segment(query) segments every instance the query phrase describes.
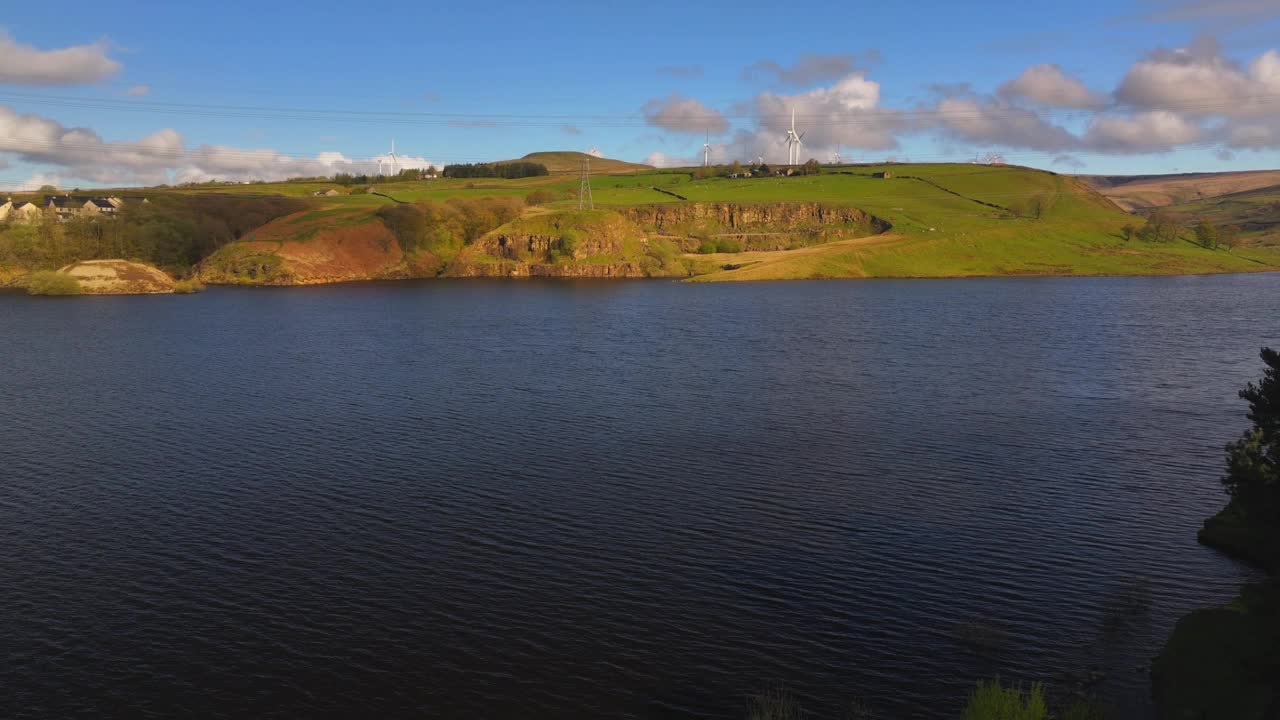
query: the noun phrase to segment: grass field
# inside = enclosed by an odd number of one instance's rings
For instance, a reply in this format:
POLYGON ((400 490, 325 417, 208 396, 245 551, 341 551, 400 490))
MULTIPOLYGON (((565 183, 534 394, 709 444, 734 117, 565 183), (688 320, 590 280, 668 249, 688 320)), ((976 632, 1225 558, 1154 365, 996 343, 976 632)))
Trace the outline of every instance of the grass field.
MULTIPOLYGON (((821 175, 698 179, 693 169, 665 170, 625 164, 624 173, 592 175, 594 206, 603 209, 690 202, 748 204, 817 203, 855 207, 892 225, 888 233, 868 238, 848 239, 790 250, 685 256, 687 264, 705 281, 857 277, 937 277, 987 275, 1108 275, 1240 272, 1280 269, 1280 248, 1256 244, 1233 250, 1207 250, 1190 243, 1191 234, 1173 243, 1126 242, 1120 228, 1127 224, 1141 225, 1143 220, 1127 213, 1080 179, 1027 168, 962 164, 874 165, 826 168, 821 175)), ((321 182, 293 182, 169 189, 165 192, 307 196, 332 187, 345 194, 315 199, 316 209, 305 217, 307 226, 324 217, 335 225, 360 223, 376 208, 392 203, 500 196, 523 197, 535 190, 549 190, 553 200, 526 213, 569 210, 577 207, 578 176, 564 169, 581 154, 532 154, 528 159, 560 162, 564 174, 520 179, 442 179, 377 184, 370 189, 378 194, 349 194, 352 188, 321 182)), ((1265 211, 1280 199, 1276 187, 1205 201, 1185 209, 1207 215, 1265 211)))

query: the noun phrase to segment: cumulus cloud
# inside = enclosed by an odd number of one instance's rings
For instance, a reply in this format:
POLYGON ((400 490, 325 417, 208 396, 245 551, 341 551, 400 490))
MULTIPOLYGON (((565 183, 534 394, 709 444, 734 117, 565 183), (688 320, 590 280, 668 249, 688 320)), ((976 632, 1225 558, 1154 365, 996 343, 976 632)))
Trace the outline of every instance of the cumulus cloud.
POLYGON ((147 96, 150 92, 150 85, 136 85, 129 88, 125 91, 125 96, 136 97, 147 96))
MULTIPOLYGON (((761 60, 746 68, 742 73, 745 80, 759 82, 771 82, 788 86, 803 86, 832 80, 853 73, 856 69, 856 57, 852 54, 837 54, 827 55, 805 54, 792 66, 786 67, 773 60, 761 60)), ((879 59, 878 52, 873 51, 875 60, 879 59)))
POLYGON ((958 139, 982 145, 996 145, 1054 152, 1072 149, 1078 140, 1067 130, 1046 120, 1036 112, 995 100, 981 100, 970 98, 946 98, 939 103, 936 110, 936 122, 945 132, 958 139))
POLYGON ((72 85, 98 82, 119 71, 123 65, 107 56, 108 48, 104 42, 52 50, 43 50, 17 42, 6 32, 0 29, 0 83, 32 85, 72 85))
POLYGON ((652 99, 643 105, 642 112, 648 124, 677 132, 699 133, 706 132, 718 134, 728 131, 729 125, 728 120, 718 111, 708 107, 695 99, 674 93, 666 98, 652 99))
POLYGON ((696 161, 691 158, 672 155, 656 151, 651 153, 643 160, 643 164, 649 165, 660 168, 683 167, 688 167, 701 164, 700 160, 696 161))
POLYGON ((1219 129, 1219 139, 1227 146, 1234 149, 1260 150, 1280 147, 1280 121, 1274 120, 1270 124, 1250 123, 1228 124, 1219 129))
POLYGON ((997 93, 1002 97, 1008 99, 1024 99, 1044 106, 1056 108, 1074 108, 1093 109, 1105 107, 1107 103, 1106 96, 1089 90, 1081 81, 1066 75, 1058 64, 1046 63, 1027 68, 1019 77, 1000 86, 997 93))
POLYGON ((1083 138, 1083 144, 1091 150, 1112 153, 1148 153, 1169 151, 1176 146, 1199 141, 1204 137, 1204 130, 1197 124, 1176 113, 1165 111, 1145 111, 1129 116, 1098 116, 1090 124, 1083 138))
POLYGON ((1154 51, 1129 69, 1114 94, 1118 100, 1135 108, 1169 110, 1201 115, 1220 115, 1238 117, 1273 115, 1280 111, 1280 56, 1276 50, 1267 50, 1245 68, 1221 56, 1216 42, 1203 38, 1187 48, 1154 51))
MULTIPOLYGON (((57 168, 51 171, 60 177, 77 178, 98 183, 122 184, 127 183, 152 184, 214 180, 277 180, 290 177, 327 175, 342 172, 374 174, 377 170, 377 159, 353 160, 334 152, 321 153, 315 157, 295 157, 270 149, 250 149, 219 145, 202 145, 188 149, 181 135, 173 129, 160 129, 137 140, 107 141, 91 128, 68 128, 54 120, 31 114, 22 114, 0 105, 0 152, 16 156, 21 162, 57 168)), ((421 168, 433 164, 424 157, 397 156, 399 168, 421 168)))
POLYGON ((870 149, 888 149, 897 147, 896 133, 906 128, 906 120, 902 112, 879 107, 880 84, 868 79, 859 71, 844 77, 830 86, 790 95, 766 92, 758 94, 752 104, 760 133, 774 144, 781 141, 791 124, 791 115, 794 110, 797 131, 804 133, 804 143, 809 146, 810 152, 827 151, 837 145, 870 149))

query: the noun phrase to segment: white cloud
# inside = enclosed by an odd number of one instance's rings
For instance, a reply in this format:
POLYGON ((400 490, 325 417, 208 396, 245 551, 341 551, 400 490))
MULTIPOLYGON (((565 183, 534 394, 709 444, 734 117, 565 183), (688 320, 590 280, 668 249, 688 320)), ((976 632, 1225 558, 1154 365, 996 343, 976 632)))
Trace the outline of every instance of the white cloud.
POLYGON ((688 167, 696 165, 701 165, 701 161, 696 161, 691 158, 670 155, 665 153, 655 151, 649 154, 642 162, 645 164, 660 168, 683 167, 688 167))
POLYGON ((1091 91, 1079 80, 1066 75, 1058 65, 1048 63, 1028 67, 1019 77, 1000 86, 997 93, 1006 98, 1023 98, 1045 106, 1057 108, 1075 108, 1094 109, 1107 106, 1107 99, 1104 95, 1091 91))
POLYGON ((1097 116, 1090 124, 1083 138, 1084 145, 1092 150, 1110 153, 1141 153, 1166 152, 1178 146, 1199 141, 1206 135, 1201 127, 1178 114, 1166 111, 1147 111, 1128 116, 1097 116))
POLYGON ((727 119, 718 111, 708 107, 695 99, 674 93, 666 98, 651 99, 643 106, 642 111, 648 124, 677 132, 700 133, 707 132, 718 134, 728 131, 729 125, 727 119))
POLYGON ((946 98, 937 105, 937 121, 946 132, 958 139, 981 145, 990 145, 1056 152, 1072 149, 1078 140, 1067 130, 1044 119, 1036 112, 997 101, 981 101, 969 98, 946 98))
POLYGON ((144 84, 142 85, 136 85, 129 88, 124 92, 126 96, 134 97, 147 96, 150 92, 150 86, 144 84))
POLYGON ((860 71, 848 75, 832 85, 792 95, 775 94, 767 92, 757 95, 752 104, 757 117, 759 133, 775 142, 780 142, 791 125, 791 112, 795 113, 797 131, 804 133, 804 142, 812 153, 839 145, 870 149, 889 149, 897 146, 896 133, 906 128, 906 122, 901 112, 879 107, 880 83, 868 79, 860 71))
POLYGON ((35 85, 74 85, 98 82, 119 71, 123 65, 107 56, 107 45, 103 42, 52 50, 43 50, 17 42, 6 32, 0 29, 0 83, 35 85))
MULTIPOLYGON (((267 148, 252 149, 221 145, 202 145, 188 149, 181 134, 172 129, 160 129, 137 140, 106 141, 90 128, 67 128, 54 120, 31 114, 20 114, 8 107, 0 106, 0 153, 12 154, 25 163, 55 167, 59 176, 99 183, 122 184, 126 183, 153 184, 215 180, 277 180, 290 177, 331 175, 337 172, 376 175, 379 159, 353 160, 338 152, 323 152, 314 157, 295 157, 267 148)), ((435 163, 424 157, 405 155, 395 158, 398 169, 425 168, 435 163)), ((390 171, 390 157, 383 155, 383 172, 390 171)))
POLYGON ((1212 40, 1202 40, 1187 48, 1155 51, 1129 69, 1115 93, 1118 100, 1139 109, 1168 110, 1198 115, 1219 115, 1233 117, 1250 117, 1274 115, 1280 111, 1280 56, 1275 49, 1260 54, 1246 69, 1223 57, 1212 40))

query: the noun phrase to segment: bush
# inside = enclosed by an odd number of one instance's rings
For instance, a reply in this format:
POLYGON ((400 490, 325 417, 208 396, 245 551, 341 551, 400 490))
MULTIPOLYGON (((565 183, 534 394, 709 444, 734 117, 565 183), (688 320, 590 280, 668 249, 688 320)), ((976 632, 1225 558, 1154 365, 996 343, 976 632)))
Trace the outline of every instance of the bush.
POLYGON ((45 271, 32 274, 24 283, 29 295, 65 296, 81 295, 82 291, 79 281, 70 275, 53 271, 45 271))
POLYGON ((544 205, 555 201, 557 197, 553 191, 546 189, 538 189, 528 193, 525 197, 525 203, 530 206, 544 205))
POLYGON ((1048 713, 1042 684, 1036 683, 1032 685, 1029 693, 1024 693, 1019 687, 1004 688, 998 678, 988 682, 980 682, 971 695, 961 716, 962 720, 1046 720, 1048 713))
POLYGON ((800 720, 804 714, 804 710, 798 700, 784 686, 776 685, 769 688, 764 692, 749 699, 747 716, 748 720, 800 720))
POLYGON ((195 278, 176 281, 174 285, 174 292, 178 294, 192 294, 200 292, 205 289, 205 285, 195 278))
POLYGON ((1259 384, 1249 383, 1238 395, 1250 405, 1248 417, 1254 424, 1239 440, 1228 445, 1228 470, 1221 482, 1231 498, 1231 502, 1250 523, 1273 530, 1280 528, 1280 352, 1265 347, 1260 353, 1266 369, 1259 384))
POLYGON ((742 245, 739 241, 728 238, 707 238, 702 241, 699 246, 697 252, 701 254, 722 253, 739 253, 743 251, 742 245))

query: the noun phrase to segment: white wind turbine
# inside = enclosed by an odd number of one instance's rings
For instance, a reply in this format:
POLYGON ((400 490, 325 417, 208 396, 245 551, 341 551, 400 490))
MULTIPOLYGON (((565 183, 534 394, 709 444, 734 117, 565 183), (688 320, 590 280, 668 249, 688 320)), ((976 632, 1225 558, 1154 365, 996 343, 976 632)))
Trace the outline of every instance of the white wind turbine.
POLYGON ((393 138, 391 141, 391 148, 389 156, 390 158, 390 173, 393 177, 398 174, 397 164, 395 150, 395 142, 393 138))
POLYGON ((786 135, 784 143, 788 145, 789 155, 789 166, 798 164, 799 148, 802 144, 802 140, 804 133, 797 134, 795 127, 795 112, 793 107, 792 111, 791 126, 786 135))
POLYGON ((833 164, 840 165, 842 161, 839 144, 837 144, 835 151, 832 157, 833 164))
POLYGON ((709 167, 709 154, 711 147, 709 143, 709 131, 708 129, 704 143, 703 149, 704 153, 704 167, 709 167))

